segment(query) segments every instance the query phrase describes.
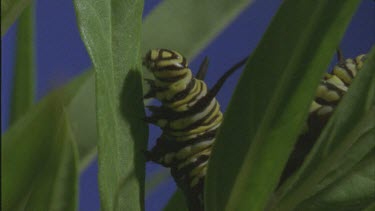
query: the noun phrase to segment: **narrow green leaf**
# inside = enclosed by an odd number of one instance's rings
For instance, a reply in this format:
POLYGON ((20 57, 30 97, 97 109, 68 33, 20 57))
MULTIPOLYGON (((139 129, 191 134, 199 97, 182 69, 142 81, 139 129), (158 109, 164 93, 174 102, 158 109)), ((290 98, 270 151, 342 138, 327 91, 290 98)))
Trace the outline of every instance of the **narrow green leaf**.
POLYGON ((256 50, 249 60, 241 77, 226 113, 211 156, 206 181, 206 210, 263 210, 277 183, 289 155, 305 121, 309 105, 312 101, 318 82, 329 63, 351 17, 357 7, 359 1, 346 0, 318 1, 306 1, 290 0, 283 3, 256 50))
POLYGON ((374 211, 375 209, 375 202, 371 202, 373 203, 371 204, 365 209, 362 211, 374 211))
POLYGON ((33 32, 34 24, 34 8, 31 4, 27 9, 26 8, 20 17, 17 28, 17 42, 15 62, 15 67, 13 73, 13 85, 11 102, 10 119, 10 125, 14 123, 18 118, 24 115, 31 106, 33 104, 35 91, 34 89, 35 85, 34 68, 34 41, 33 43, 34 36, 33 32))
POLYGON ((251 0, 219 0, 215 1, 203 0, 165 0, 158 5, 145 20, 143 25, 142 50, 143 53, 150 49, 157 48, 164 48, 177 50, 190 60, 212 40, 221 31, 253 1, 251 0))
POLYGON ((39 173, 33 178, 33 182, 29 196, 26 201, 25 210, 54 210, 56 211, 77 210, 78 188, 78 178, 79 174, 78 167, 78 153, 73 136, 64 112, 61 113, 60 123, 56 125, 57 129, 53 142, 49 151, 49 155, 44 162, 44 165, 39 166, 39 173))
MULTIPOLYGON (((61 108, 67 104, 72 98, 85 79, 87 78, 88 74, 84 74, 63 88, 53 92, 46 97, 40 102, 34 106, 9 129, 2 137, 2 145, 1 149, 2 163, 2 208, 5 210, 13 210, 24 206, 34 183, 39 174, 42 170, 49 158, 50 154, 56 143, 57 138, 61 138, 57 134, 61 125, 59 124, 61 119, 62 112, 61 108)), ((51 170, 49 167, 47 170, 51 170)), ((51 172, 46 174, 52 174, 51 172)))
POLYGON ((139 210, 143 209, 144 189, 145 160, 142 150, 146 150, 147 134, 147 124, 141 120, 144 116, 144 107, 142 99, 142 78, 140 68, 140 38, 143 1, 119 0, 106 1, 102 0, 76 0, 74 1, 80 33, 96 70, 96 104, 99 141, 98 146, 99 170, 99 187, 102 211, 115 210, 139 210))
POLYGON ((59 210, 66 210, 66 208, 74 208, 76 204, 78 173, 77 169, 75 148, 72 144, 71 135, 65 126, 65 123, 50 125, 50 128, 46 127, 42 128, 37 126, 31 127, 28 121, 36 122, 45 120, 48 122, 59 122, 61 119, 62 111, 60 106, 57 102, 48 101, 53 104, 46 104, 44 112, 49 112, 49 115, 44 115, 40 113, 33 119, 26 118, 16 125, 21 126, 26 125, 30 126, 18 133, 14 133, 18 130, 11 130, 5 134, 2 147, 2 170, 4 171, 2 179, 3 207, 7 210, 20 209, 24 204, 19 202, 24 202, 28 208, 38 207, 44 209, 33 209, 36 210, 49 210, 46 202, 50 202, 55 201, 50 206, 59 206, 59 210), (39 198, 56 197, 45 201, 39 198))
MULTIPOLYGON (((355 211, 362 210, 367 207, 370 203, 375 201, 375 150, 373 150, 368 153, 366 157, 353 168, 348 174, 313 197, 305 201, 297 207, 297 210, 313 211, 317 210, 322 211, 343 210, 348 211, 355 211)), ((375 129, 373 132, 372 141, 375 140, 375 129)))
POLYGON ((76 92, 76 94, 67 107, 67 114, 69 118, 71 127, 75 137, 77 141, 77 145, 79 153, 79 168, 81 172, 92 162, 96 155, 98 138, 96 126, 95 86, 94 70, 90 70, 89 74, 86 80, 82 84, 80 88, 76 92))
POLYGON ((188 210, 185 199, 183 193, 179 190, 177 190, 173 195, 166 206, 163 210, 166 211, 177 211, 175 210, 182 211, 188 211, 188 210))
POLYGON ((26 7, 31 3, 31 0, 1 0, 1 36, 4 36, 7 31, 9 28, 16 20, 21 14, 26 7))
POLYGON ((312 151, 301 168, 277 194, 276 201, 280 210, 289 210, 294 208, 297 204, 320 191, 347 174, 363 157, 375 148, 375 85, 375 75, 374 71, 375 65, 375 48, 373 48, 364 66, 356 78, 321 135, 318 140, 312 151))

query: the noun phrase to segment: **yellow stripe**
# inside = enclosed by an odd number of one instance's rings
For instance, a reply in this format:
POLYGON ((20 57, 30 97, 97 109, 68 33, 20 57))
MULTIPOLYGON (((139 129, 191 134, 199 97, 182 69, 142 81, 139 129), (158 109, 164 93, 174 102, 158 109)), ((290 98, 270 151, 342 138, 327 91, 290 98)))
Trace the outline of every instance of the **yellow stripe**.
POLYGON ((309 112, 311 113, 319 109, 322 105, 319 104, 315 101, 314 100, 310 106, 309 112))
POLYGON ((161 58, 168 58, 172 57, 172 54, 170 52, 164 51, 163 51, 161 56, 163 57, 161 58))
POLYGON ((192 130, 186 131, 170 131, 169 134, 175 136, 182 136, 195 134, 200 133, 202 133, 206 131, 216 125, 219 125, 221 122, 223 118, 223 116, 221 112, 220 111, 219 117, 212 123, 208 125, 204 126, 200 126, 192 130))
POLYGON ((198 113, 191 116, 186 117, 181 119, 173 120, 175 121, 170 122, 170 128, 176 130, 184 129, 185 128, 204 118, 207 114, 209 114, 214 107, 217 103, 216 100, 212 100, 210 104, 202 111, 198 113))
POLYGON ((162 101, 166 100, 170 100, 174 97, 176 93, 183 91, 186 88, 192 77, 191 71, 187 71, 187 76, 180 80, 174 83, 170 83, 162 82, 156 79, 155 81, 155 85, 158 87, 168 87, 169 89, 162 92, 158 92, 156 93, 156 97, 157 99, 162 101))
POLYGON ((333 73, 338 77, 345 82, 345 83, 350 84, 352 80, 351 76, 346 72, 346 70, 338 66, 335 66, 333 70, 333 73))
POLYGON ((152 50, 150 56, 150 60, 156 60, 158 58, 159 50, 152 50))
POLYGON ((174 109, 178 111, 185 111, 189 109, 187 102, 188 102, 201 91, 202 93, 203 89, 201 89, 201 86, 204 86, 200 80, 194 79, 195 80, 195 84, 193 88, 188 95, 184 98, 178 101, 176 101, 167 105, 169 107, 174 109), (180 107, 182 108, 179 108, 180 107))

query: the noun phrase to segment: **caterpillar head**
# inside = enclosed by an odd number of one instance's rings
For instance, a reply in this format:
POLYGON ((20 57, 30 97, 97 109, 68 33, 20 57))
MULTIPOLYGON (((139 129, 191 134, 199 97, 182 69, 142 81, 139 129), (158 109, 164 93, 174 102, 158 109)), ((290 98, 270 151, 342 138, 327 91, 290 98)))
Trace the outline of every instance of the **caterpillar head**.
POLYGON ((182 69, 187 68, 187 63, 186 58, 184 58, 181 54, 177 52, 172 50, 162 49, 153 49, 148 52, 145 57, 143 61, 143 64, 152 71, 174 70, 178 70, 182 69))

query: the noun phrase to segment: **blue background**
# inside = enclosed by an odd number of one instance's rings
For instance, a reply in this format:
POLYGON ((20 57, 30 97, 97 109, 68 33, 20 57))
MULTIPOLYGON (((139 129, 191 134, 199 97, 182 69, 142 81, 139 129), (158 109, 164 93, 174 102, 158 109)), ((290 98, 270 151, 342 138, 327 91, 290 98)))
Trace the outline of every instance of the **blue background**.
MULTIPOLYGON (((37 95, 37 101, 51 90, 62 85, 91 66, 91 62, 79 35, 72 1, 59 1, 37 0, 36 5, 36 33, 37 95)), ((200 53, 190 66, 193 71, 197 69, 206 54, 210 59, 210 65, 206 80, 208 85, 212 86, 223 73, 234 64, 254 50, 272 17, 276 13, 281 1, 275 0, 262 0, 254 3, 248 8, 229 26, 200 53)), ((347 57, 353 57, 359 54, 368 52, 370 48, 375 42, 375 3, 371 0, 364 0, 360 6, 359 11, 355 14, 340 46, 347 57)), ((9 114, 9 104, 14 52, 15 34, 15 25, 14 24, 2 39, 2 57, 1 70, 2 84, 1 97, 2 101, 1 112, 1 129, 2 133, 8 128, 9 114)), ((81 175, 80 188, 80 211, 99 210, 100 206, 97 185, 97 163, 96 161, 81 175)), ((158 189, 150 193, 146 199, 146 210, 161 210, 176 188, 171 177, 163 184, 158 189)), ((224 111, 229 101, 239 75, 239 71, 228 80, 217 98, 224 111)), ((156 128, 152 127, 150 131, 150 146, 154 146, 154 141, 161 132, 156 128)), ((145 16, 149 13, 160 1, 145 1, 145 16)), ((158 171, 159 166, 152 164, 147 164, 147 170, 148 174, 158 171)))

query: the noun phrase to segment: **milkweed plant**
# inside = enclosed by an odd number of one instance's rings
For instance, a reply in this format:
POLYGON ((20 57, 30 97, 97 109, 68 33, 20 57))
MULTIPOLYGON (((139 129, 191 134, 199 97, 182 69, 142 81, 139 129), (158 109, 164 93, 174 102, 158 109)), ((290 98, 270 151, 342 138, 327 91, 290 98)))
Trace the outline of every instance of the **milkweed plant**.
MULTIPOLYGON (((201 208, 208 211, 233 210, 260 211, 325 210, 366 211, 375 210, 375 51, 373 43, 357 55, 348 55, 344 49, 357 47, 344 42, 342 37, 351 32, 348 28, 361 3, 374 7, 374 1, 344 0, 310 0, 304 1, 286 0, 281 2, 262 37, 255 47, 248 46, 248 53, 226 65, 222 72, 243 58, 247 57, 228 105, 223 111, 224 116, 211 151, 201 194, 203 199, 201 208), (311 116, 310 106, 317 94, 317 88, 325 73, 340 61, 334 58, 341 45, 344 58, 355 58, 360 54, 367 54, 349 87, 340 73, 331 73, 340 78, 347 93, 339 98, 339 103, 328 120, 324 124, 316 123, 323 128, 310 143, 298 142, 299 136, 309 129, 306 123, 311 116), (303 158, 296 169, 280 181, 292 153, 299 150, 298 146, 302 146, 303 158)), ((142 60, 150 49, 171 49, 179 52, 191 61, 206 47, 217 38, 220 33, 244 11, 252 6, 252 0, 185 1, 181 0, 164 0, 143 18, 143 10, 150 2, 126 0, 73 0, 76 22, 83 43, 92 62, 92 67, 34 103, 35 73, 35 8, 32 1, 1 0, 1 35, 6 37, 9 27, 17 21, 17 40, 14 61, 11 98, 5 102, 10 104, 9 125, 2 135, 1 210, 78 210, 79 198, 79 177, 97 156, 98 164, 98 186, 100 197, 100 207, 102 211, 127 210, 136 211, 145 209, 145 198, 151 190, 168 180, 166 176, 145 177, 146 156, 148 147, 148 128, 145 109, 151 102, 142 97, 151 89, 145 81, 154 77, 142 64, 142 60)), ((182 192, 178 189, 165 206, 164 210, 194 210, 182 192)), ((229 55, 237 49, 226 47, 221 54, 229 55)), ((213 76, 217 79, 222 74, 209 73, 207 77, 213 76)), ((248 40, 240 40, 243 46, 247 46, 248 40)), ((327 86, 328 91, 341 86, 336 84, 334 88, 327 86)), ((344 67, 351 68, 349 63, 344 67)))

